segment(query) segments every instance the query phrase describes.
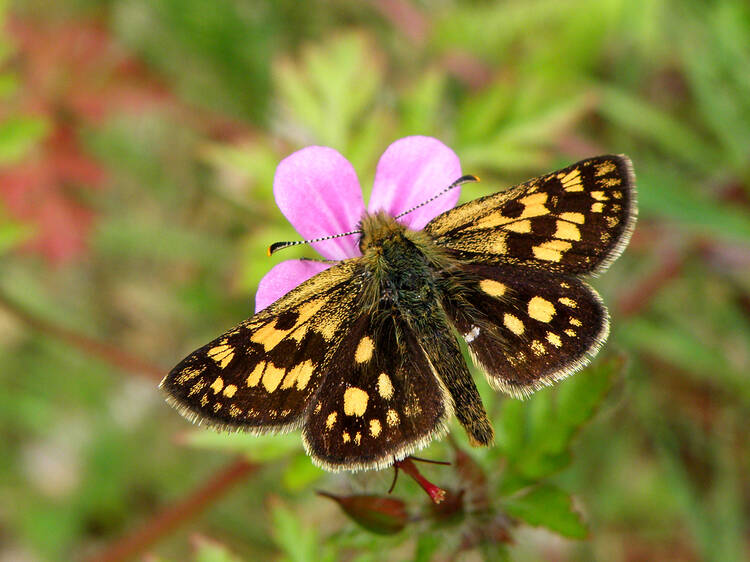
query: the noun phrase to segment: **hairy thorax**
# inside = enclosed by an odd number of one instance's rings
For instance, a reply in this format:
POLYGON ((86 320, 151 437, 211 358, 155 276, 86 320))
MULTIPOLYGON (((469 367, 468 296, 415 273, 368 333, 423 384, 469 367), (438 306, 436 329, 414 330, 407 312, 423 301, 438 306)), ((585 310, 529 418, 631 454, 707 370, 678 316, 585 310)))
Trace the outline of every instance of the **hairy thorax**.
POLYGON ((436 245, 429 235, 424 232, 409 229, 384 212, 380 212, 373 214, 367 214, 362 218, 361 227, 362 233, 359 246, 363 256, 363 262, 370 287, 365 296, 368 305, 373 308, 387 306, 394 306, 406 313, 422 308, 422 303, 437 303, 438 281, 437 275, 448 268, 450 259, 445 252, 436 245))

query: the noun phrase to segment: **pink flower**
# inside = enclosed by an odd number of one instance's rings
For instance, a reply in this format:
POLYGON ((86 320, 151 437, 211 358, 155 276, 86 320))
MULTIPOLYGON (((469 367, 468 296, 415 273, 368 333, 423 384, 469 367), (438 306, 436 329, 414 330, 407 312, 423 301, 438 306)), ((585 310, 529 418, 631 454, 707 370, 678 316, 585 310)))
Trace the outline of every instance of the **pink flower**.
MULTIPOLYGON (((277 168, 274 180, 274 196, 281 210, 303 239, 311 239, 356 230, 365 210, 361 189, 353 166, 338 151, 325 147, 313 146, 299 150, 283 160, 277 168)), ((431 137, 412 136, 400 139, 389 146, 378 161, 368 212, 383 210, 395 216, 427 200, 441 191, 462 175, 459 160, 455 153, 441 142, 431 137)), ((255 300, 256 312, 263 309, 306 280, 334 264, 307 260, 288 260, 275 266, 260 282, 255 300)), ((399 222, 413 229, 422 229, 431 219, 453 207, 459 198, 460 190, 456 188, 426 205, 402 217, 399 222)), ((311 244, 327 260, 342 260, 360 255, 357 234, 311 244)))

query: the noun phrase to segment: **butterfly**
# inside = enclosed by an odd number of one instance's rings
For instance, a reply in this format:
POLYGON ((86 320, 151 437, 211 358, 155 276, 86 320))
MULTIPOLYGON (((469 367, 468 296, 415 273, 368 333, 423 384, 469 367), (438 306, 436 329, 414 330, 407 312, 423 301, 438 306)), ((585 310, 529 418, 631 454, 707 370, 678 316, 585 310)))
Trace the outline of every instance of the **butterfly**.
POLYGON ((520 399, 584 367, 609 335, 608 312, 598 294, 581 278, 602 272, 621 254, 631 235, 637 216, 635 180, 630 160, 622 154, 590 158, 500 192, 465 203, 434 218, 421 231, 411 230, 383 212, 363 215, 358 231, 361 256, 341 261, 304 282, 266 308, 183 359, 160 383, 168 401, 189 419, 220 429, 256 432, 302 430, 303 445, 315 464, 332 471, 386 468, 444 434, 449 421, 454 414, 474 446, 490 446, 494 439, 493 429, 462 353, 461 340, 493 388, 520 399))

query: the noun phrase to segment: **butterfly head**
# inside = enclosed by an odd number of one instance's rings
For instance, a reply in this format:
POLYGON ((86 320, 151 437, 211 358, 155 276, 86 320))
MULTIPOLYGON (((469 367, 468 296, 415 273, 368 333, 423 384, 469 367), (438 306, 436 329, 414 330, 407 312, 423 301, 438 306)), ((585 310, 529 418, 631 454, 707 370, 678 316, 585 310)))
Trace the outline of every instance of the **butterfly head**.
POLYGON ((379 211, 372 214, 366 213, 360 221, 360 226, 361 234, 359 244, 359 248, 363 256, 374 249, 381 247, 391 241, 397 241, 403 239, 407 230, 405 226, 397 222, 395 218, 383 211, 379 211))

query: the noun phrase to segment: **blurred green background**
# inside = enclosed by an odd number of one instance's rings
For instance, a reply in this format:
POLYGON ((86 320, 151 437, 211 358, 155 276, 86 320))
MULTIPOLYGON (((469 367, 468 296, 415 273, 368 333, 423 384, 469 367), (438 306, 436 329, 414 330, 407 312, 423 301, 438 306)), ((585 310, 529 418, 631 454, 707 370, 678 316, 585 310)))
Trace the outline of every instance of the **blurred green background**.
POLYGON ((0 357, 0 561, 112 559, 146 551, 148 560, 503 560, 744 560, 750 556, 750 17, 746 0, 546 0, 484 1, 330 0, 322 2, 216 0, 0 1, 0 357), (452 467, 420 465, 425 476, 460 499, 441 514, 412 480, 402 475, 392 497, 405 503, 405 530, 386 536, 365 530, 316 489, 347 496, 386 493, 393 472, 329 475, 310 466, 297 433, 272 438, 224 437, 197 431, 165 404, 156 386, 162 374, 189 352, 251 314, 256 283, 275 262, 313 252, 294 248, 267 259, 268 243, 297 238, 272 201, 272 178, 279 159, 310 143, 335 147, 353 163, 367 192, 379 154, 394 140, 412 133, 438 137, 458 153, 465 172, 481 175, 483 183, 464 187, 463 202, 597 153, 625 152, 633 159, 639 184, 640 220, 629 248, 605 275, 593 282, 610 306, 614 331, 595 366, 526 402, 505 399, 478 382, 499 439, 492 451, 471 450, 461 431, 422 452, 428 458, 455 461, 452 467))

